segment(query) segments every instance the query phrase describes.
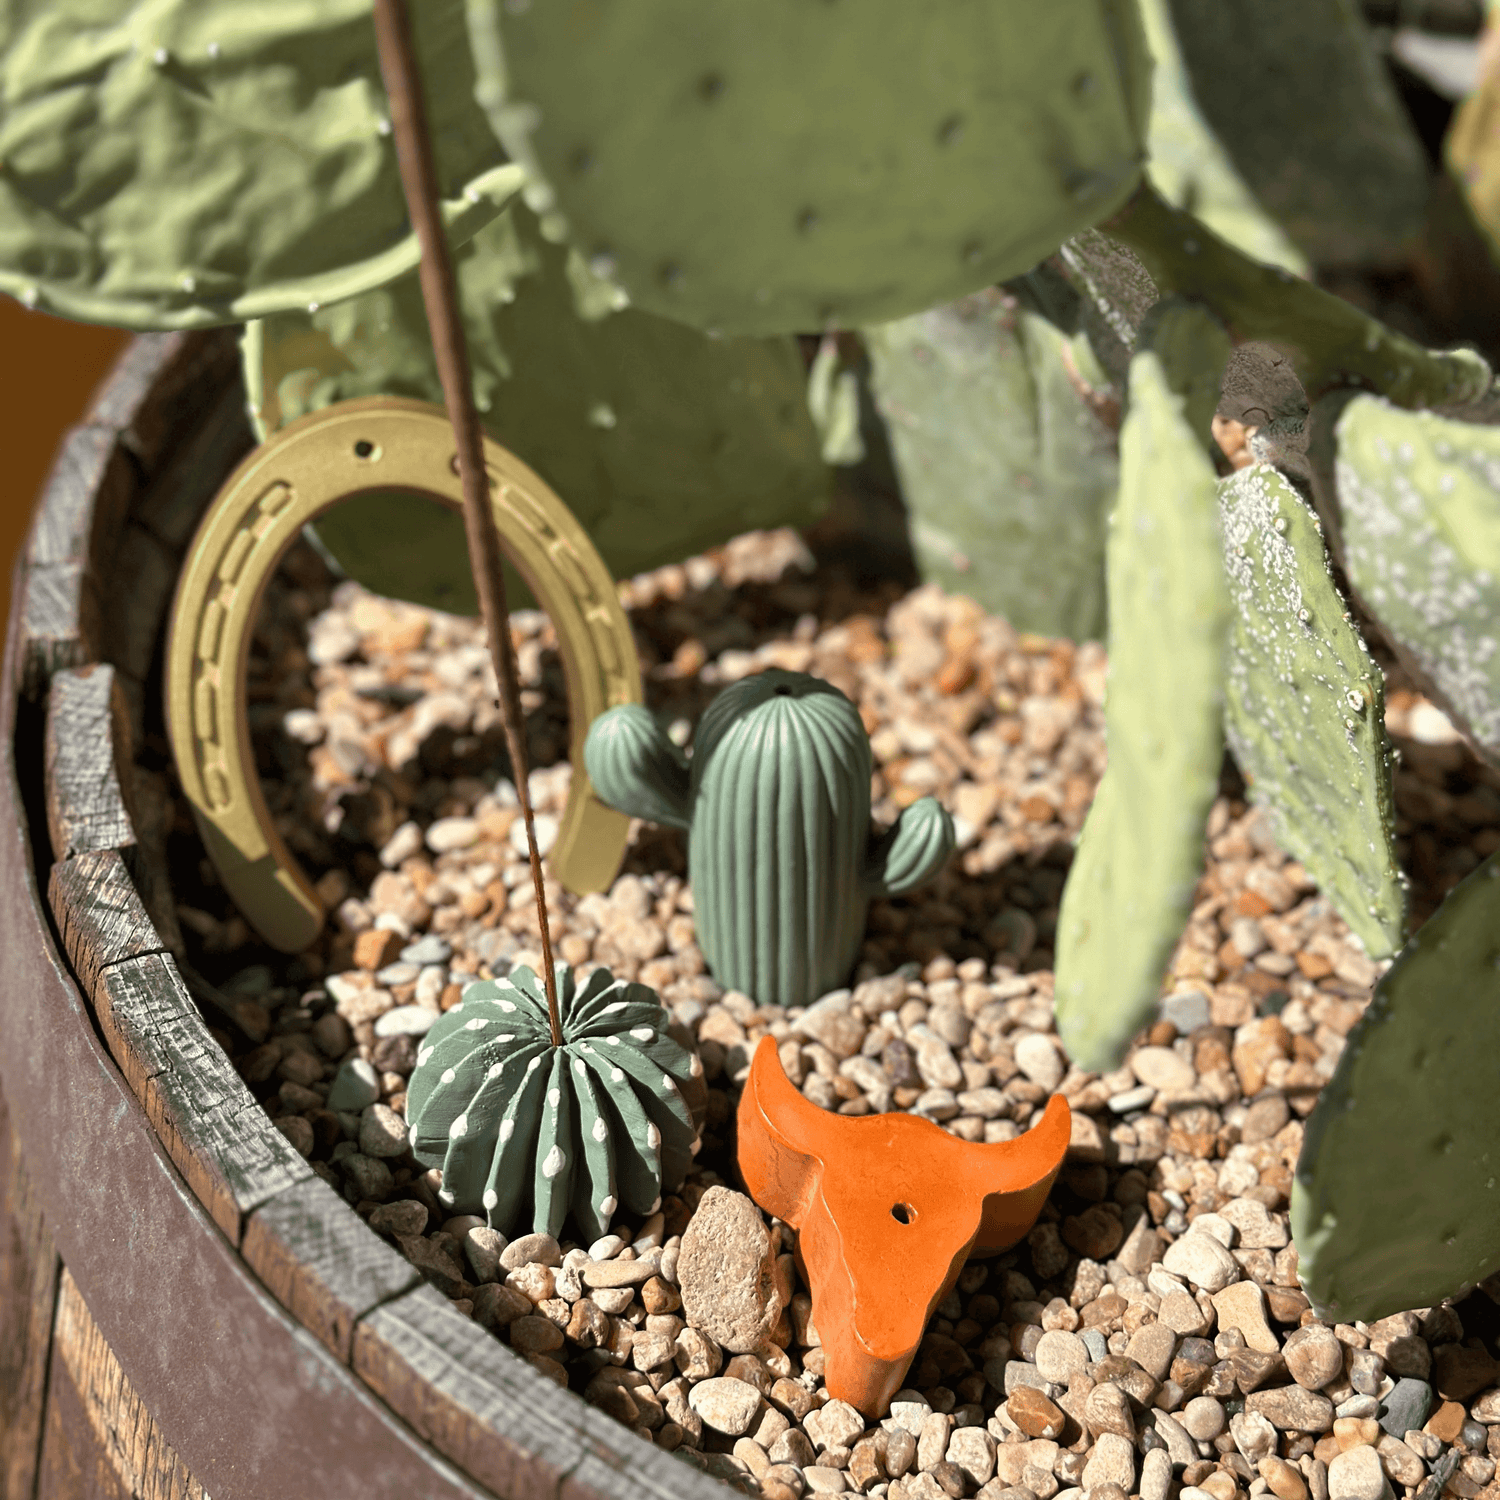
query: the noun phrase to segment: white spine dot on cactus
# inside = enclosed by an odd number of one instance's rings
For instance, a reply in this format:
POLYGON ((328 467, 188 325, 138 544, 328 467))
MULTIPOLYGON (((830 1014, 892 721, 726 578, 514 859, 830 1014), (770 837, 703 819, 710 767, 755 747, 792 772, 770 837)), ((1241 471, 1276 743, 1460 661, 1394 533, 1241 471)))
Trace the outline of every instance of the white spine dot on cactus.
POLYGON ((483 1208, 491 1227, 509 1236, 528 1219, 534 1231, 557 1234, 569 1214, 594 1239, 606 1231, 609 1216, 622 1201, 636 1214, 681 1183, 694 1152, 707 1098, 700 1061, 668 1031, 671 1023, 654 991, 596 970, 580 983, 567 966, 559 966, 557 988, 563 1045, 554 1047, 543 988, 528 968, 514 970, 503 1002, 494 983, 471 986, 466 995, 472 1019, 486 1023, 506 1003, 513 1013, 508 1033, 453 1020, 452 1010, 435 1021, 425 1040, 441 1067, 413 1073, 408 1092, 413 1154, 425 1165, 441 1165, 446 1188, 464 1213, 483 1208))

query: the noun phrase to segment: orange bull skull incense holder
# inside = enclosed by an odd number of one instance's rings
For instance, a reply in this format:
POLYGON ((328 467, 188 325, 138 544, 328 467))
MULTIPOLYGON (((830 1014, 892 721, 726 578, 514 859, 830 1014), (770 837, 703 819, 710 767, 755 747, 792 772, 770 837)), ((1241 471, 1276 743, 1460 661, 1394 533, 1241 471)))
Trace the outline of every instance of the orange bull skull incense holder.
POLYGON ((906 1375, 933 1309, 953 1286, 970 1254, 996 1253, 1020 1241, 1034 1224, 1069 1146, 1071 1123, 1067 1100, 1054 1095, 1038 1124, 1014 1141, 980 1144, 962 1141, 925 1119, 899 1112, 850 1118, 821 1110, 796 1091, 781 1068, 773 1038, 762 1038, 754 1056, 738 1112, 738 1159, 749 1193, 760 1206, 799 1230, 798 1261, 811 1289, 814 1319, 825 1353, 825 1382, 830 1393, 872 1417, 882 1414, 906 1375))

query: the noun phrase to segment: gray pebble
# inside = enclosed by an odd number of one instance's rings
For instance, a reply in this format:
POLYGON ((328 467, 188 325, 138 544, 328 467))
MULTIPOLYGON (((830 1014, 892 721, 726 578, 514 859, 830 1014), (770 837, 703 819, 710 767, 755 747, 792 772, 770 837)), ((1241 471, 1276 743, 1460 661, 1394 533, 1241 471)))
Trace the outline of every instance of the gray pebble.
POLYGON ((339 1170, 355 1188, 361 1198, 379 1202, 389 1195, 393 1185, 393 1176, 385 1162, 354 1151, 343 1157, 338 1163, 339 1170))
POLYGON ((405 948, 399 954, 401 962, 421 966, 436 964, 446 964, 451 957, 453 950, 451 944, 437 934, 427 934, 405 948))
POLYGON ((1109 1352, 1105 1336, 1096 1328, 1090 1328, 1081 1331, 1079 1335, 1088 1350, 1090 1361, 1096 1363, 1106 1358, 1109 1352))
POLYGON ((336 1112, 359 1112, 380 1098, 380 1084, 378 1076, 372 1064, 361 1058, 355 1057, 347 1060, 341 1065, 330 1088, 326 1103, 328 1108, 336 1112))
POLYGON ((386 966, 376 972, 376 982, 384 988, 393 988, 409 984, 414 984, 419 976, 420 970, 417 964, 406 962, 397 962, 386 966))
POLYGON ((374 1024, 376 1037, 403 1035, 421 1036, 425 1034, 439 1017, 437 1012, 419 1005, 406 1005, 396 1007, 379 1017, 374 1024))
POLYGON ((1411 1377, 1404 1377, 1398 1381, 1385 1399, 1382 1413, 1378 1418, 1379 1424, 1385 1432, 1399 1438, 1408 1430, 1422 1428, 1430 1415, 1433 1396, 1432 1389, 1428 1382, 1411 1377))
POLYGON ((404 1155, 408 1145, 405 1122, 396 1112, 384 1104, 374 1103, 367 1108, 361 1118, 359 1138, 359 1151, 367 1157, 392 1158, 404 1155))
POLYGON ((1139 1484, 1140 1500, 1167 1500, 1172 1476, 1172 1461, 1165 1448, 1154 1448, 1143 1455, 1139 1484))
POLYGON ((1210 1011, 1208 997, 1198 991, 1188 991, 1170 995, 1161 1001, 1160 1011, 1162 1018, 1171 1022, 1180 1034, 1186 1035, 1210 1022, 1210 1011))

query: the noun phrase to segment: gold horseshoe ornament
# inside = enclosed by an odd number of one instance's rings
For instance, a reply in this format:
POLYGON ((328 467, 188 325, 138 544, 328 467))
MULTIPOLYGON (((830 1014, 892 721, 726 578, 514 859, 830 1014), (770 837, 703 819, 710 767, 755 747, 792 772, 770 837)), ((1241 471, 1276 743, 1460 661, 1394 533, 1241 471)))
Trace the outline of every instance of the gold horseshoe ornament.
MULTIPOLYGON (((360 491, 391 488, 413 490, 460 511, 462 494, 450 421, 442 408, 407 398, 379 396, 342 402, 292 422, 249 455, 220 490, 197 532, 175 594, 167 656, 166 711, 178 774, 219 877, 245 918, 268 943, 284 952, 300 952, 319 935, 325 912, 308 879, 275 829, 255 772, 246 711, 246 669, 253 622, 270 576, 305 524, 360 491)), ((603 889, 612 881, 623 855, 629 819, 596 799, 584 771, 583 743, 591 721, 609 706, 642 700, 640 665, 612 576, 574 515, 537 474, 499 444, 485 438, 485 459, 501 546, 555 626, 565 673, 570 723, 571 787, 550 863, 562 885, 579 893, 603 889)))

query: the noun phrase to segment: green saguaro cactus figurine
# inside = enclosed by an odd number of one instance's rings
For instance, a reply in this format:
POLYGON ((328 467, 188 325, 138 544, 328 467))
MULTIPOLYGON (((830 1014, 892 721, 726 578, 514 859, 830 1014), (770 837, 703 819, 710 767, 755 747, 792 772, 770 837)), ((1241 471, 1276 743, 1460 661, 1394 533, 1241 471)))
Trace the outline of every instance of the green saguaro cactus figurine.
POLYGON ((718 981, 768 1004, 803 1005, 844 982, 858 951, 871 898, 908 892, 937 873, 955 846, 952 820, 934 797, 921 798, 881 838, 872 837, 870 822, 871 751, 867 734, 855 706, 832 685, 809 675, 773 669, 735 684, 719 695, 701 719, 690 765, 641 704, 619 705, 594 720, 584 748, 587 771, 600 798, 623 812, 687 830, 698 941, 718 981))

